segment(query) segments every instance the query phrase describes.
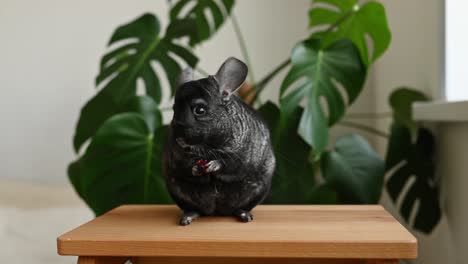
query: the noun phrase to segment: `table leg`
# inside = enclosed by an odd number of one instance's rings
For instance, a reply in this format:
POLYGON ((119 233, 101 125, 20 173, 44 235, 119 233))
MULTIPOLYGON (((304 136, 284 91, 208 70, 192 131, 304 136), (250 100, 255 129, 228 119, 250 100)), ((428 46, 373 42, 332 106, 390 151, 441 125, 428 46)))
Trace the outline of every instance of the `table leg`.
POLYGON ((123 264, 128 260, 131 258, 127 257, 110 257, 92 256, 80 256, 79 255, 77 264, 123 264))

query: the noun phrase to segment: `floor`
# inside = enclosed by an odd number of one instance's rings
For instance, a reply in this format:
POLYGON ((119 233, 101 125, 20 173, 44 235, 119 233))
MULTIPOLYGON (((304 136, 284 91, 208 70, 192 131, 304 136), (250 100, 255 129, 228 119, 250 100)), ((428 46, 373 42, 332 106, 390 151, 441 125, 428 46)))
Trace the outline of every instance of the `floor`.
POLYGON ((88 209, 69 186, 40 186, 27 183, 10 182, 0 181, 0 255, 11 264, 24 264, 28 263, 49 264, 57 264, 76 263, 76 257, 62 257, 57 255, 56 250, 56 237, 74 227, 93 218, 92 212, 88 209))

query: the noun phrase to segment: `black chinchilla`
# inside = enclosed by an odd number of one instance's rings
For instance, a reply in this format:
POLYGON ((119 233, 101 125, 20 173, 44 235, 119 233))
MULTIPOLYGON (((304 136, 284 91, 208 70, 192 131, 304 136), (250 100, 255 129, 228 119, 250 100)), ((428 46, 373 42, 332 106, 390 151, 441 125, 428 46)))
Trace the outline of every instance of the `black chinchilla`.
POLYGON ((275 159, 271 143, 268 127, 259 114, 233 93, 244 83, 248 69, 243 62, 231 57, 226 60, 215 75, 193 81, 193 71, 187 68, 179 79, 179 86, 175 94, 174 114, 164 152, 163 168, 167 186, 173 199, 183 211, 180 221, 180 225, 187 225, 200 216, 209 215, 234 216, 244 223, 253 220, 253 215, 249 212, 268 195, 275 166, 275 159))

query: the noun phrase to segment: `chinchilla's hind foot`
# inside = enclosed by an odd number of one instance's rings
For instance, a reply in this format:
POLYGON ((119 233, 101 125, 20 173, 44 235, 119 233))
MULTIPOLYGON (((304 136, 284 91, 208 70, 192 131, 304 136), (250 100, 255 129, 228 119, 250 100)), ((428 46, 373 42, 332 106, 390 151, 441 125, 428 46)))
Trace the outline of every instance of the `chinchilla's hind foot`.
POLYGON ((251 222, 254 218, 253 214, 248 211, 242 210, 238 210, 234 215, 242 222, 248 223, 246 222, 251 222))
POLYGON ((179 223, 182 226, 190 225, 192 222, 194 220, 200 217, 200 214, 196 212, 190 211, 192 212, 184 212, 181 217, 179 223))

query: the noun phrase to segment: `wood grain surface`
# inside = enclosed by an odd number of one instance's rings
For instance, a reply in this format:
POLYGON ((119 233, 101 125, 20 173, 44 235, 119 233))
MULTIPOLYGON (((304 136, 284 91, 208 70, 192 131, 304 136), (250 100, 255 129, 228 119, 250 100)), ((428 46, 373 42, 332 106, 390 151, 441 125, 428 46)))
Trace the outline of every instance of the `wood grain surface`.
MULTIPOLYGON (((210 258, 202 257, 136 257, 138 258, 132 258, 132 264, 154 264, 158 263, 171 264, 369 264, 359 259, 321 259, 299 258, 240 258, 218 257, 208 257, 210 258)), ((117 264, 124 264, 122 263, 114 263, 117 264)), ((372 264, 378 264, 376 263, 369 263, 372 264)), ((387 264, 393 264, 392 262, 387 264)))
POLYGON ((248 223, 241 223, 230 217, 204 217, 187 226, 179 226, 177 222, 181 212, 176 206, 147 205, 131 205, 119 207, 63 235, 58 238, 58 253, 62 255, 89 256, 129 256, 208 257, 293 258, 392 259, 414 259, 417 255, 417 240, 388 213, 380 205, 365 206, 292 206, 264 205, 254 208, 255 221, 248 223))

